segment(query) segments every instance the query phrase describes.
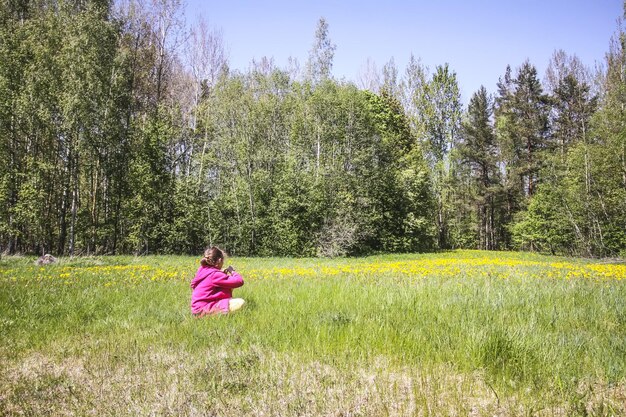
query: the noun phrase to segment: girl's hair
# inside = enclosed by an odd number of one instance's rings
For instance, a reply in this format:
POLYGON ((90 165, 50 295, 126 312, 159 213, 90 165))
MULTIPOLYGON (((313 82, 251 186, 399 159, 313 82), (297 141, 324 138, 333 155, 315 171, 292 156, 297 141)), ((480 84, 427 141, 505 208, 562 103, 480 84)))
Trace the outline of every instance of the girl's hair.
POLYGON ((224 260, 224 253, 219 247, 213 246, 205 250, 203 259, 200 262, 202 266, 217 266, 220 260, 224 260))

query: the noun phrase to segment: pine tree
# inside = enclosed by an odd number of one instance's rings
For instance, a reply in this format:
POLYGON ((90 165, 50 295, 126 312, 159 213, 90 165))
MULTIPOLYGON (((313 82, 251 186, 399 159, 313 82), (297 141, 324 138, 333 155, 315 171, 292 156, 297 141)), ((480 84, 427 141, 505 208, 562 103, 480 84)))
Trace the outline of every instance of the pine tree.
POLYGON ((492 125, 493 103, 483 86, 472 96, 468 107, 467 118, 462 125, 462 142, 459 148, 461 163, 470 166, 470 174, 476 191, 472 203, 476 211, 478 220, 477 234, 480 248, 490 250, 497 249, 500 243, 498 219, 498 200, 500 180, 500 173, 498 167, 498 150, 494 128, 492 125))
POLYGON ((589 139, 590 124, 590 120, 597 107, 597 97, 590 97, 590 86, 585 83, 581 83, 574 75, 570 73, 561 80, 554 92, 554 115, 552 125, 552 139, 562 158, 570 146, 579 142, 587 143, 589 139))
MULTIPOLYGON (((549 127, 548 118, 550 110, 548 97, 544 93, 537 76, 536 68, 527 61, 518 70, 515 78, 511 78, 511 68, 507 67, 504 79, 499 80, 498 87, 499 93, 496 99, 496 128, 498 143, 501 153, 500 163, 503 174, 503 182, 505 197, 504 208, 505 206, 504 223, 512 224, 515 214, 526 207, 529 199, 535 192, 540 178, 539 174, 544 161, 549 142, 549 127)), ((509 238, 505 232, 504 239, 508 244, 509 238)))

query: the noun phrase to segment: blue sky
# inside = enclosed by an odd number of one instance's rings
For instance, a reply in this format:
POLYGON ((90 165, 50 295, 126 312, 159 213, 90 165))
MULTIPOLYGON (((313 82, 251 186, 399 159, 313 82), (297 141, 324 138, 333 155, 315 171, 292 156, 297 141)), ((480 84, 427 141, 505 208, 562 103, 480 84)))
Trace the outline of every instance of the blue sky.
POLYGON ((286 67, 290 56, 296 58, 304 66, 313 42, 317 22, 321 16, 328 22, 330 39, 337 45, 332 73, 335 77, 356 81, 368 58, 375 62, 379 70, 392 57, 402 73, 411 53, 433 71, 436 66, 447 62, 457 74, 464 102, 483 84, 489 92, 495 92, 498 78, 503 75, 508 63, 514 70, 527 59, 536 66, 542 79, 553 52, 558 49, 577 56, 590 67, 603 60, 623 9, 622 0, 487 0, 465 1, 460 0, 402 1, 339 0, 297 1, 187 0, 187 20, 191 23, 201 14, 212 28, 221 29, 232 69, 246 70, 253 59, 273 56, 276 66, 286 67))

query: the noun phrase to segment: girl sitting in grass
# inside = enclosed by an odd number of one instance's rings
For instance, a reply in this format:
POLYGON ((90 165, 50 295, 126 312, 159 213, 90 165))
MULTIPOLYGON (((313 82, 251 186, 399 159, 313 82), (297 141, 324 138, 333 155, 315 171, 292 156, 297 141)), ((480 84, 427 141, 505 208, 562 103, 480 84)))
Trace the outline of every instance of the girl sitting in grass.
POLYGON ((232 292, 234 288, 241 287, 244 283, 242 277, 230 266, 226 269, 222 271, 225 256, 222 250, 217 247, 212 247, 205 250, 201 265, 191 283, 191 287, 193 290, 191 298, 191 310, 194 315, 199 316, 216 313, 227 313, 238 310, 244 305, 245 301, 240 298, 232 298, 232 292))

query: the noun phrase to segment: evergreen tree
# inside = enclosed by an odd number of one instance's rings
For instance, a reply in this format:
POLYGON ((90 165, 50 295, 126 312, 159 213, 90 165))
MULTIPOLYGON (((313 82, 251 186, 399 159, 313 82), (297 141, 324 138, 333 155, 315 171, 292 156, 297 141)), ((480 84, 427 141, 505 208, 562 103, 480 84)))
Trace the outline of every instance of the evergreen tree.
MULTIPOLYGON (((537 77, 537 71, 529 62, 525 62, 519 69, 515 78, 511 77, 510 67, 507 68, 504 78, 498 84, 499 94, 496 100, 496 129, 498 142, 501 153, 501 169, 504 175, 503 181, 505 196, 505 208, 504 223, 512 224, 514 215, 525 208, 529 199, 535 192, 549 143, 549 127, 548 118, 550 110, 548 97, 543 94, 543 89, 537 77)), ((505 242, 509 243, 509 237, 504 235, 505 242)))
POLYGON ((546 95, 533 66, 526 62, 513 75, 509 66, 499 83, 495 103, 483 87, 472 96, 463 122, 456 74, 443 64, 432 75, 413 55, 401 79, 393 59, 367 82, 376 91, 362 91, 349 82, 333 80, 331 72, 335 49, 325 19, 319 20, 303 83, 296 80, 297 64, 286 70, 278 69, 272 58, 262 57, 243 73, 228 69, 220 34, 200 25, 187 45, 180 0, 139 1, 23 1, 0 2, 0 166, 0 247, 12 253, 53 252, 57 254, 199 252, 206 244, 219 244, 235 255, 332 256, 467 247, 490 249, 516 248, 598 256, 623 254, 626 243, 625 44, 625 36, 621 27, 607 54, 606 72, 593 83, 579 59, 556 52, 546 73, 546 95))
POLYGON ((474 189, 472 203, 478 219, 477 238, 479 248, 491 250, 499 248, 500 241, 498 218, 500 186, 500 173, 498 167, 498 148, 494 129, 492 125, 493 103, 483 86, 473 95, 468 106, 467 117, 462 126, 462 142, 459 148, 459 154, 462 164, 469 166, 474 189))
POLYGON ((552 139, 562 158, 571 145, 580 142, 587 143, 589 140, 590 120, 597 107, 597 97, 590 97, 590 87, 586 83, 582 83, 572 74, 567 74, 559 83, 554 92, 554 115, 552 125, 552 139))

